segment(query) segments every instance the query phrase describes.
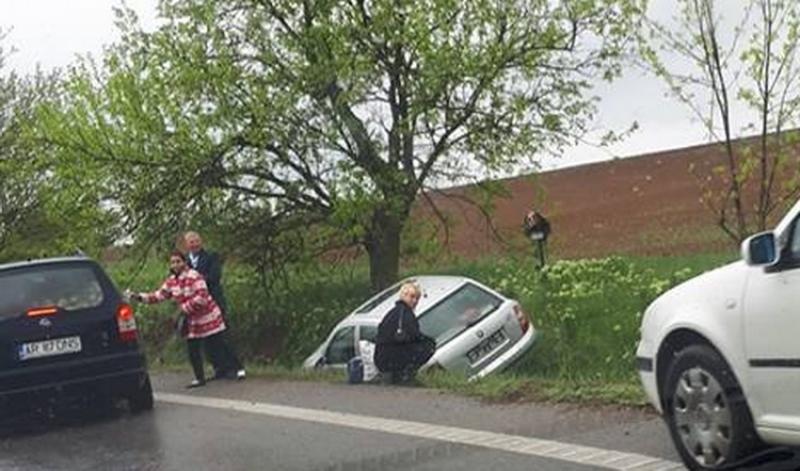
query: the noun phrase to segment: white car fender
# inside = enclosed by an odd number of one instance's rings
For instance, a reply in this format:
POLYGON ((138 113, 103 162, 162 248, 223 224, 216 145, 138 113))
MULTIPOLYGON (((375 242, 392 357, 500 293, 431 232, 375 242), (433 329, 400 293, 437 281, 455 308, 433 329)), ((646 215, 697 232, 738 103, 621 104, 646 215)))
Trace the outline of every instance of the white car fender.
POLYGON ((747 360, 745 355, 742 310, 744 288, 747 275, 746 267, 743 263, 737 262, 701 275, 668 291, 654 302, 648 309, 642 325, 642 339, 651 345, 653 357, 653 371, 657 378, 662 372, 657 371, 658 365, 657 356, 668 336, 681 329, 689 330, 705 338, 723 357, 732 369, 746 395, 750 389, 747 374, 747 360))
MULTIPOLYGON (((684 319, 670 324, 669 328, 661 333, 656 344, 659 350, 668 336, 674 332, 683 329, 691 331, 705 338, 712 347, 719 352, 732 369, 743 391, 747 394, 750 389, 747 374, 747 361, 741 348, 730 341, 729 335, 737 330, 736 334, 740 336, 741 328, 731 329, 726 329, 724 323, 719 323, 715 326, 711 323, 695 322, 691 319, 684 319)), ((656 363, 654 367, 654 374, 659 374, 656 363)))

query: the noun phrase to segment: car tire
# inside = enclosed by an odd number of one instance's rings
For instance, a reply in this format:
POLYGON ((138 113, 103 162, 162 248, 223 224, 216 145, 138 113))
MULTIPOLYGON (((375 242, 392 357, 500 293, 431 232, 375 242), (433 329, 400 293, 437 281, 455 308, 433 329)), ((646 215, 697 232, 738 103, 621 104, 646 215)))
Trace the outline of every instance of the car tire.
POLYGON ((664 399, 664 417, 667 422, 673 441, 686 467, 691 470, 711 470, 725 467, 752 454, 763 446, 754 429, 752 417, 744 396, 732 370, 718 352, 706 345, 692 345, 678 352, 668 370, 662 393, 664 399))
POLYGON ((152 389, 149 375, 145 375, 145 380, 139 388, 132 394, 128 398, 128 402, 130 411, 135 414, 151 410, 153 409, 154 401, 152 389))

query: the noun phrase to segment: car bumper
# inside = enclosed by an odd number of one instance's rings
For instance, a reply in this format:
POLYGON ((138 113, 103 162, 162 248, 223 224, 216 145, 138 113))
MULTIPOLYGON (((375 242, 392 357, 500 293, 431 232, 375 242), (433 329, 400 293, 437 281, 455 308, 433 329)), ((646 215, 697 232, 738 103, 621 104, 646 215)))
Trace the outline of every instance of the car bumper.
POLYGON ((539 335, 537 330, 532 325, 528 330, 519 340, 515 345, 500 356, 487 365, 477 373, 469 378, 470 382, 506 368, 519 358, 532 347, 539 335))
POLYGON ((657 380, 655 370, 655 357, 651 347, 648 342, 640 341, 637 348, 636 359, 636 363, 641 382, 646 395, 649 401, 656 409, 659 413, 663 412, 658 392, 657 380))
POLYGON ((19 368, 0 372, 0 398, 24 395, 41 392, 84 389, 88 389, 111 394, 121 394, 132 390, 142 384, 147 373, 144 355, 140 352, 134 351, 52 364, 19 368))

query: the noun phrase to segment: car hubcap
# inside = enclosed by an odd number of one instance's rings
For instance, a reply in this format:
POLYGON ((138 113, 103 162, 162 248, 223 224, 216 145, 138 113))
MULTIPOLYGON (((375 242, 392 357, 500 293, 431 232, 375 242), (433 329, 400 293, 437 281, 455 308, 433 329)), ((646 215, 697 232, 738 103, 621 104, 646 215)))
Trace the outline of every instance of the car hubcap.
POLYGON ((684 371, 676 385, 673 403, 673 413, 676 427, 685 448, 699 464, 710 467, 719 465, 724 462, 730 447, 732 425, 731 414, 724 392, 719 382, 707 371, 698 366, 684 371))

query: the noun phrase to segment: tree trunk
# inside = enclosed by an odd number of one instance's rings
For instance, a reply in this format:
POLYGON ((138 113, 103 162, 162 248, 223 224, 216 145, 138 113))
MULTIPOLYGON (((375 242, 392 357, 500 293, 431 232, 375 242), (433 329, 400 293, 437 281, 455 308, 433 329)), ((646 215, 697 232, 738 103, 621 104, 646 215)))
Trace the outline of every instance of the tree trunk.
POLYGON ((384 209, 379 208, 375 210, 372 216, 371 226, 366 237, 365 246, 369 257, 371 286, 374 291, 382 290, 396 281, 399 273, 400 243, 401 234, 405 219, 384 209))

